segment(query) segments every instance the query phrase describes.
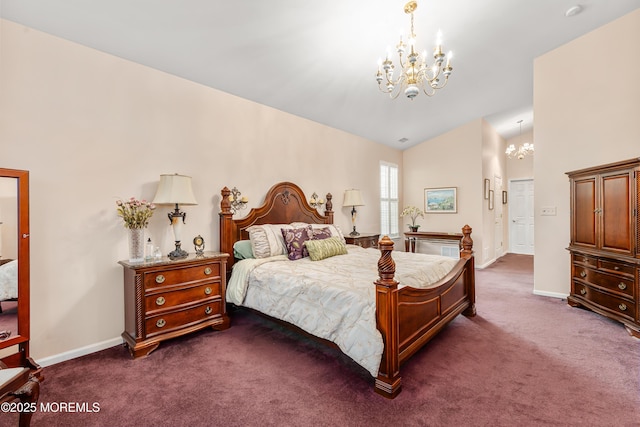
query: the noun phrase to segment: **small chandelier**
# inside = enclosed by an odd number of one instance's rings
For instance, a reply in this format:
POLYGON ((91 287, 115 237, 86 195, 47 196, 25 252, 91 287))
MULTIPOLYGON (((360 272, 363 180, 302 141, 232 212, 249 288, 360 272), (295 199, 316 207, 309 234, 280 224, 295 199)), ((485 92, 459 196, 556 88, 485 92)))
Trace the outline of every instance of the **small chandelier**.
POLYGON ((523 120, 519 120, 518 122, 520 126, 519 141, 520 139, 520 145, 517 149, 514 144, 510 144, 507 148, 505 152, 508 157, 511 158, 523 159, 526 155, 533 155, 534 151, 534 144, 526 143, 522 144, 522 124, 523 120))
POLYGON ((417 7, 417 1, 410 1, 404 7, 405 13, 411 15, 411 23, 408 43, 409 51, 405 59, 407 44, 403 41, 401 36, 396 48, 399 56, 400 74, 396 80, 393 75, 395 67, 389 57, 389 51, 384 61, 379 60, 376 78, 380 91, 388 93, 393 100, 402 92, 412 101, 421 90, 428 96, 433 96, 437 90, 442 89, 447 83, 452 70, 450 63, 452 55, 449 51, 445 67, 443 64, 445 56, 442 50, 440 33, 439 33, 436 47, 433 54, 434 64, 430 66, 427 63, 427 55, 425 50, 421 55, 416 52, 415 44, 416 38, 414 30, 414 17, 413 13, 417 7))

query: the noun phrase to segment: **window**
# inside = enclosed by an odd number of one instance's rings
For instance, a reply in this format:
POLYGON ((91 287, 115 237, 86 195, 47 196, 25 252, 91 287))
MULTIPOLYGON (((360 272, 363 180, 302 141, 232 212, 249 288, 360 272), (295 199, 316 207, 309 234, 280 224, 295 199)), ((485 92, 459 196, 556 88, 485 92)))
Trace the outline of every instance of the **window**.
POLYGON ((399 237, 399 229, 398 224, 399 220, 398 201, 398 166, 390 163, 381 162, 380 167, 380 201, 381 235, 387 235, 391 238, 395 238, 399 237))

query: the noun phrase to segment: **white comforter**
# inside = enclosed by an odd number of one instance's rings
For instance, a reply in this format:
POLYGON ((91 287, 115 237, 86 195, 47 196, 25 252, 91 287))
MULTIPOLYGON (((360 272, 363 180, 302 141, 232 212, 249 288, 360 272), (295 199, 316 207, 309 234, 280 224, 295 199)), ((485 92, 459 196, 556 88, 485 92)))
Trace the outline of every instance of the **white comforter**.
MULTIPOLYGON (((376 327, 375 286, 373 282, 378 277, 377 262, 380 257, 380 251, 375 249, 364 249, 357 246, 348 245, 348 255, 341 255, 318 261, 311 261, 309 257, 290 262, 286 256, 276 256, 263 259, 249 259, 236 262, 227 289, 227 300, 235 304, 252 308, 276 318, 289 322, 314 335, 335 342, 343 352, 370 372, 373 377, 377 376, 383 350, 382 337, 376 327)), ((427 287, 441 279, 453 268, 457 260, 440 256, 394 252, 393 257, 396 263, 396 278, 402 286, 427 287)))
POLYGON ((10 299, 14 299, 18 297, 17 290, 17 274, 18 260, 13 260, 0 266, 0 301, 10 299))

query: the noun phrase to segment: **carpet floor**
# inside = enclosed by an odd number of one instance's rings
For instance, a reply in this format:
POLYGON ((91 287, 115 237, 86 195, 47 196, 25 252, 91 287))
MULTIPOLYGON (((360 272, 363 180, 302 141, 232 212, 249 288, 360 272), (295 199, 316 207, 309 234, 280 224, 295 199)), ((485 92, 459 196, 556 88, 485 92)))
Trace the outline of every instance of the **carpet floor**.
MULTIPOLYGON (((569 307, 565 300, 533 295, 533 257, 509 254, 484 270, 476 270, 477 317, 458 317, 401 368, 403 390, 395 400, 388 400, 373 392, 373 377, 338 351, 323 346, 242 309, 232 312, 232 328, 222 332, 206 330, 164 343, 148 357, 132 361, 126 349, 120 346, 45 368, 40 401, 49 404, 49 412, 40 411, 33 415, 32 426, 377 426, 388 425, 415 426, 571 426, 640 426, 640 341, 628 335, 621 325, 589 311, 569 307), (54 411, 61 402, 73 402, 80 411, 54 411)), ((0 425, 7 421, 7 414, 0 414, 0 425)))

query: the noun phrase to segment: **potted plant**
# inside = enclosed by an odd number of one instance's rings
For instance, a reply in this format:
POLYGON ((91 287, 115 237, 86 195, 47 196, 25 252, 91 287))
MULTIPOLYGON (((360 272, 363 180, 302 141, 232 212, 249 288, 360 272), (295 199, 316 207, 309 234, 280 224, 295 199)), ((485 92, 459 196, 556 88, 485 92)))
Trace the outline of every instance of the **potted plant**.
POLYGON ((156 205, 145 200, 139 200, 132 197, 127 201, 119 200, 116 201, 117 211, 118 216, 123 219, 124 227, 128 229, 129 247, 130 262, 140 262, 144 260, 144 229, 148 226, 149 220, 152 216, 156 205))
POLYGON ((401 216, 404 217, 411 217, 411 224, 407 224, 412 232, 416 232, 420 226, 419 224, 416 224, 416 218, 420 217, 424 218, 424 212, 419 208, 415 206, 408 206, 403 209, 401 216))

